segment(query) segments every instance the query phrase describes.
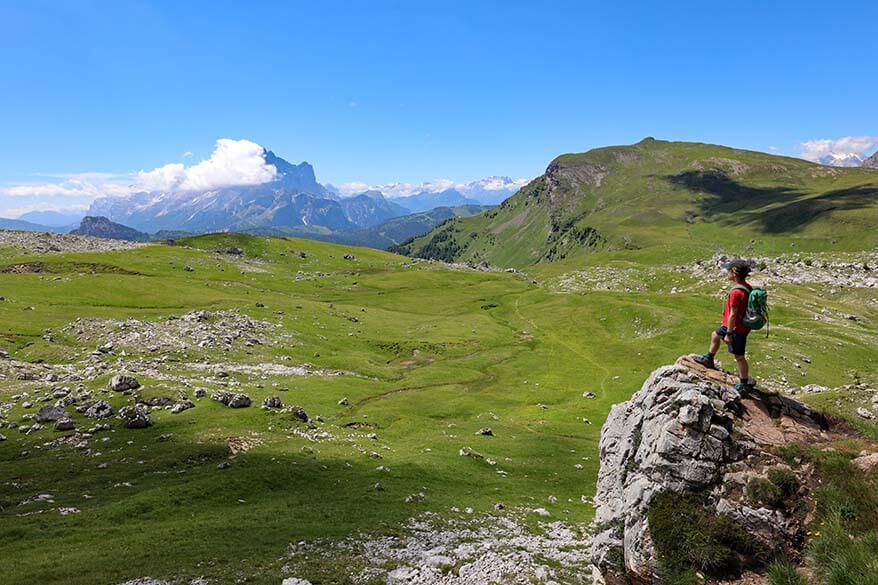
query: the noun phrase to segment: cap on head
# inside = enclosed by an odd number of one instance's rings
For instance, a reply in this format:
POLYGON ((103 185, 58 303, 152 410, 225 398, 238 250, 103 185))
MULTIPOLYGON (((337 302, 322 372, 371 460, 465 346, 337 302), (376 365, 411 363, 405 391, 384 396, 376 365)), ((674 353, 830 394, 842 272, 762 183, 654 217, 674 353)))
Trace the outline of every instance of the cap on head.
POLYGON ((725 269, 732 270, 739 278, 746 278, 752 270, 750 263, 748 261, 741 259, 735 259, 721 266, 725 269))

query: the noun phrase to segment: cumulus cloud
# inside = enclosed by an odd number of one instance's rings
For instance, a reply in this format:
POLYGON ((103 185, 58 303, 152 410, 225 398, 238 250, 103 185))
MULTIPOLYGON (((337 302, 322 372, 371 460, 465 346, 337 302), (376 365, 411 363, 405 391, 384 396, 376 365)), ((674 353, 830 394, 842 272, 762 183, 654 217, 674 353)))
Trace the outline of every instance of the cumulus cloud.
POLYGON ((235 185, 253 185, 268 182, 274 179, 277 173, 277 169, 265 161, 263 147, 248 140, 219 139, 210 158, 186 169, 184 178, 179 186, 179 190, 206 190, 235 185))
POLYGON ((152 170, 138 172, 136 176, 136 186, 141 190, 147 191, 210 190, 229 186, 261 184, 273 180, 277 173, 277 169, 265 161, 263 147, 248 140, 219 139, 216 143, 216 147, 209 158, 189 167, 181 163, 170 163, 152 170))
POLYGON ((869 155, 878 145, 878 136, 847 136, 837 139, 817 139, 800 143, 800 150, 802 158, 816 162, 820 162, 833 155, 856 155, 862 158, 869 155))
POLYGON ((182 163, 171 163, 149 171, 140 171, 136 174, 136 178, 135 182, 136 186, 142 190, 150 192, 155 191, 168 191, 173 190, 186 180, 186 169, 182 163))

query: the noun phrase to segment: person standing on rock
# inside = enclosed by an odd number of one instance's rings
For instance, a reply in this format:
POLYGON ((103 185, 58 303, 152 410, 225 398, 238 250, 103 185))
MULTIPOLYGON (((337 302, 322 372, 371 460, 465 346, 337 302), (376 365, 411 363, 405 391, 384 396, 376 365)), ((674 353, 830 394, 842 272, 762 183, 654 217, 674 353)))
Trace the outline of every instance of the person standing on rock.
POLYGON ((749 365, 745 355, 747 337, 750 329, 743 324, 743 318, 747 309, 749 294, 753 287, 745 280, 752 270, 749 263, 743 260, 739 259, 723 265, 727 272, 728 280, 734 283, 724 306, 721 326, 712 333, 709 352, 692 357, 694 361, 709 368, 716 368, 714 359, 722 341, 727 344, 729 352, 734 355, 738 367, 739 381, 734 388, 740 392, 746 392, 752 390, 755 385, 749 377, 749 365))

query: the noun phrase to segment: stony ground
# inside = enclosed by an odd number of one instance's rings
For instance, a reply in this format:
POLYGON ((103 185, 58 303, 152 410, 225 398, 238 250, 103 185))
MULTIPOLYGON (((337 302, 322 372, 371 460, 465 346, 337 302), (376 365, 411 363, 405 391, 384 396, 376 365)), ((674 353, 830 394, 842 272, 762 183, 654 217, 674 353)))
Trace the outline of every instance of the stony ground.
POLYGON ((501 516, 475 515, 472 510, 453 510, 453 519, 430 513, 409 520, 397 535, 380 537, 358 536, 339 541, 320 541, 291 544, 285 572, 295 576, 297 565, 306 565, 315 557, 331 560, 345 557, 354 568, 352 578, 354 583, 386 582, 395 585, 463 585, 481 583, 529 584, 534 582, 555 583, 591 583, 591 575, 583 570, 590 564, 590 539, 581 526, 571 526, 564 522, 541 522, 536 530, 520 517, 525 513, 541 518, 550 514, 543 508, 509 512, 501 516))
POLYGON ((51 233, 14 231, 0 230, 0 248, 11 248, 32 254, 54 254, 68 252, 99 252, 134 249, 145 245, 140 243, 118 240, 112 240, 87 236, 51 233))

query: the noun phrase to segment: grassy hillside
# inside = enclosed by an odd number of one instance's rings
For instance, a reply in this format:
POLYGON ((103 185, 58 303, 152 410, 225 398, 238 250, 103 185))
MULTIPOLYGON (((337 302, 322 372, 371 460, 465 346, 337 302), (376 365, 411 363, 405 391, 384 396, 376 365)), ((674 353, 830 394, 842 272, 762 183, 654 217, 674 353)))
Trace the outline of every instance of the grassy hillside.
MULTIPOLYGON (((201 574, 217 582, 280 583, 284 564, 316 583, 347 583, 345 560, 287 559, 289 543, 342 538, 356 533, 395 534, 406 519, 428 510, 444 517, 461 517, 465 508, 490 516, 547 507, 553 519, 584 525, 594 513, 586 498, 594 493, 599 429, 611 404, 627 399, 652 369, 701 348, 717 316, 717 283, 699 284, 687 275, 668 272, 628 274, 646 284, 626 296, 611 291, 561 292, 548 280, 536 284, 518 274, 456 270, 387 253, 289 238, 266 238, 226 234, 191 238, 176 246, 151 245, 127 251, 33 255, 12 248, 0 252, 0 345, 11 357, 0 361, 0 421, 22 425, 60 387, 106 399, 117 409, 138 399, 192 400, 197 406, 175 415, 162 406, 153 410, 154 427, 126 430, 116 417, 96 422, 69 408, 80 431, 105 421, 113 427, 87 438, 46 428, 32 433, 0 427, 7 440, 0 442, 0 558, 16 560, 0 565, 0 584, 111 584, 146 575, 185 581, 201 574), (148 339, 92 355, 109 337, 194 323, 203 328, 218 324, 227 310, 265 324, 258 343, 245 342, 251 332, 229 345, 171 347, 178 339, 148 339), (305 409, 313 423, 258 407, 269 394, 305 409), (133 371, 144 387, 130 396, 106 388, 112 374, 133 371), (252 407, 231 410, 208 396, 223 389, 249 394, 252 407), (177 319, 195 309, 211 313, 190 321, 177 319), (459 456, 466 446, 484 455, 485 459, 459 456), (686 292, 669 296, 670 286, 690 287, 686 292), (475 434, 488 425, 495 436, 475 434), (288 369, 306 364, 305 374, 288 369), (208 397, 194 398, 201 387, 208 397)), ((757 377, 836 386, 858 379, 875 384, 874 349, 878 312, 867 289, 847 289, 821 299, 822 291, 791 285, 773 288, 776 325, 771 337, 752 339, 757 377), (829 307, 833 314, 814 322, 816 306, 829 307), (858 312, 859 322, 831 316, 842 311, 858 312), (809 356, 805 370, 792 366, 800 353, 809 356)))
POLYGON ((770 253, 797 251, 831 251, 866 250, 878 246, 878 174, 875 170, 830 168, 797 159, 706 144, 660 141, 648 138, 635 145, 601 148, 581 154, 565 154, 552 161, 547 171, 497 208, 473 217, 454 220, 406 244, 401 250, 409 255, 453 261, 485 262, 492 266, 515 267, 566 260, 581 261, 593 251, 644 250, 640 257, 694 259, 716 251, 770 253))

